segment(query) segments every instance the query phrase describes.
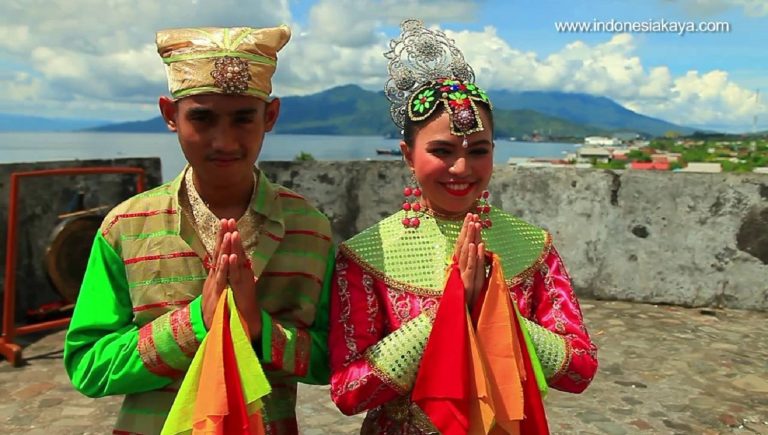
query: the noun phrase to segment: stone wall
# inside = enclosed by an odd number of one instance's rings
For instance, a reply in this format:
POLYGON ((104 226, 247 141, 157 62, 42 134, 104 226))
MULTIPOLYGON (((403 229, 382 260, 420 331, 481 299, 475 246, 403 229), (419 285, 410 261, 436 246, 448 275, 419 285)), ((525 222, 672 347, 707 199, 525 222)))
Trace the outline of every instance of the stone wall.
MULTIPOLYGON (((19 195, 16 246, 16 318, 23 323, 27 310, 62 299, 50 282, 44 266, 44 259, 50 236, 61 220, 58 216, 67 211, 79 192, 83 192, 83 204, 87 209, 103 205, 112 207, 135 193, 135 175, 104 175, 60 176, 21 179, 19 195)), ((0 290, 4 287, 6 255, 10 173, 43 169, 104 166, 139 166, 147 171, 146 188, 157 186, 161 181, 160 161, 156 158, 129 158, 125 159, 69 161, 0 164, 0 290)))
MULTIPOLYGON (((578 295, 591 297, 690 306, 715 306, 768 310, 768 176, 759 174, 712 174, 532 168, 498 166, 490 188, 494 204, 528 221, 550 230, 557 248, 566 261, 578 295)), ((260 165, 271 178, 311 198, 332 220, 337 241, 349 237, 398 209, 402 201, 402 190, 408 176, 402 162, 265 162, 260 165)))
MULTIPOLYGON (((526 220, 551 230, 556 246, 565 260, 579 296, 690 306, 718 306, 768 311, 768 174, 707 174, 498 167, 490 188, 494 204, 526 220)), ((271 178, 309 197, 331 218, 337 242, 351 236, 398 209, 408 174, 401 162, 264 162, 259 164, 271 178)), ((26 310, 60 299, 48 280, 42 264, 49 236, 78 190, 85 191, 85 206, 114 205, 134 193, 133 176, 96 175, 25 180, 21 192, 16 279, 18 299, 16 316, 22 316, 26 310)), ((156 159, 119 159, 96 161, 0 164, 0 289, 4 279, 9 174, 14 171, 77 166, 143 166, 148 172, 148 187, 160 184, 160 162, 156 159)))

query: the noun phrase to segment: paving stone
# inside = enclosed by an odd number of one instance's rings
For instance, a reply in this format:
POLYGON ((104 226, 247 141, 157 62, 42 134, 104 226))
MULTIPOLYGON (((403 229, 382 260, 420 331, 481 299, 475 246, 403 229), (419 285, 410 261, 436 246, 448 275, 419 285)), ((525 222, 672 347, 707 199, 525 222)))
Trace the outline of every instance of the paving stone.
POLYGON ((631 425, 643 431, 652 429, 653 427, 647 421, 641 420, 634 420, 630 422, 631 425))
POLYGON ((599 422, 594 425, 599 429, 605 434, 610 435, 624 435, 628 433, 627 429, 621 425, 617 423, 611 422, 599 422))
MULTIPOLYGON (((591 386, 579 396, 551 390, 545 402, 552 434, 603 434, 668 433, 723 434, 731 433, 768 434, 768 365, 768 314, 735 310, 716 310, 716 316, 704 314, 698 309, 588 300, 581 302, 587 326, 599 348, 600 368, 591 386)), ((83 396, 73 389, 63 367, 61 354, 64 331, 57 331, 34 337, 25 336, 24 354, 28 363, 21 368, 12 368, 4 361, 0 361, 0 434, 66 435, 110 433, 121 402, 121 397, 91 399, 83 396)), ((363 415, 348 417, 341 414, 330 400, 328 387, 300 385, 298 413, 301 434, 310 435, 358 434, 363 415)))

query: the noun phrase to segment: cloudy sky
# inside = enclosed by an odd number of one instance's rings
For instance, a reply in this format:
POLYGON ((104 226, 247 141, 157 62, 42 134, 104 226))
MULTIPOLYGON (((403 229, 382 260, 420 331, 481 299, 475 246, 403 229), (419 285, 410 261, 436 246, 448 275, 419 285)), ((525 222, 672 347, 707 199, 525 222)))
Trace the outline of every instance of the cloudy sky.
POLYGON ((281 96, 312 93, 340 84, 354 83, 375 91, 385 82, 386 63, 382 55, 390 38, 397 35, 399 22, 406 17, 420 17, 430 26, 438 26, 454 39, 475 69, 479 84, 488 89, 531 90, 555 90, 587 93, 608 97, 638 112, 685 125, 750 132, 756 114, 760 131, 768 128, 768 11, 768 0, 253 0, 4 0, 0 20, 0 112, 55 117, 92 118, 117 121, 146 119, 157 115, 156 98, 167 91, 163 66, 156 53, 153 33, 160 28, 190 26, 268 26, 284 23, 293 27, 293 39, 280 54, 274 93, 281 96), (557 32, 556 22, 667 23, 668 32, 557 32), (729 31, 688 33, 681 36, 670 27, 672 22, 727 23, 729 31))

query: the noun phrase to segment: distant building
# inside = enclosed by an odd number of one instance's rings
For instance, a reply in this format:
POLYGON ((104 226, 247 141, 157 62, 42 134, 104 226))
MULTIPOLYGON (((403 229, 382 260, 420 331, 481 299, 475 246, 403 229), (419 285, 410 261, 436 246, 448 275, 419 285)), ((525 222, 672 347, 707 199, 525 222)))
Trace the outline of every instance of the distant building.
POLYGON ((566 166, 564 165, 554 164, 550 162, 542 161, 530 161, 516 166, 521 167, 537 168, 544 167, 555 167, 566 166))
POLYGON ((619 139, 611 137, 612 138, 600 136, 590 136, 585 138, 583 143, 587 146, 616 146, 621 144, 621 141, 619 139))
POLYGON ((617 150, 613 150, 612 155, 612 159, 618 161, 627 161, 628 159, 627 154, 631 151, 627 149, 619 149, 617 150))
POLYGON ((641 135, 635 132, 618 132, 613 134, 613 138, 617 139, 622 142, 626 142, 635 141, 639 139, 641 139, 641 135))
POLYGON ((610 150, 600 147, 585 147, 587 146, 581 148, 577 151, 580 161, 589 161, 595 159, 599 162, 605 163, 611 160, 612 153, 610 150))
POLYGON ((567 159, 549 158, 533 158, 532 157, 531 162, 538 163, 547 163, 555 165, 565 165, 569 163, 567 159))
POLYGON ((654 153, 656 154, 651 154, 651 161, 655 163, 669 163, 669 159, 667 155, 662 153, 654 153))
POLYGON ((643 162, 633 161, 630 165, 630 169, 637 170, 651 170, 668 171, 670 166, 668 162, 664 161, 665 162, 643 162))
POLYGON ((508 165, 515 166, 521 166, 530 161, 530 158, 526 157, 512 157, 507 160, 508 165))
POLYGON ((513 157, 508 160, 508 164, 512 166, 523 167, 569 167, 571 166, 568 161, 561 159, 538 159, 518 157, 513 157))
POLYGON ((682 157, 682 154, 678 153, 666 153, 667 159, 670 163, 674 163, 679 162, 682 157))
POLYGON ((718 173, 722 172, 722 166, 720 163, 704 162, 691 162, 684 168, 679 171, 683 172, 687 172, 710 173, 718 173))

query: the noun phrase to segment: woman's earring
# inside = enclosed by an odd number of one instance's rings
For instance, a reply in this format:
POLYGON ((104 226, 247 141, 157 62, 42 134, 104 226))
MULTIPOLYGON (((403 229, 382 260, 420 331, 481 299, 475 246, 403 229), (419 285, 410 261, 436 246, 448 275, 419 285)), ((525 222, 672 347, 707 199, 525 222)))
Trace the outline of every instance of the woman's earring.
POLYGON ((402 208, 405 212, 405 216, 402 221, 405 228, 418 228, 420 224, 421 209, 420 198, 422 194, 414 174, 412 173, 410 186, 406 186, 403 191, 405 198, 402 208), (413 212, 413 217, 408 215, 413 212))
POLYGON ((478 198, 478 204, 476 208, 477 212, 480 216, 480 220, 483 228, 490 228, 492 225, 491 219, 489 218, 489 214, 491 210, 491 206, 489 202, 489 198, 490 194, 488 190, 484 190, 478 198))

